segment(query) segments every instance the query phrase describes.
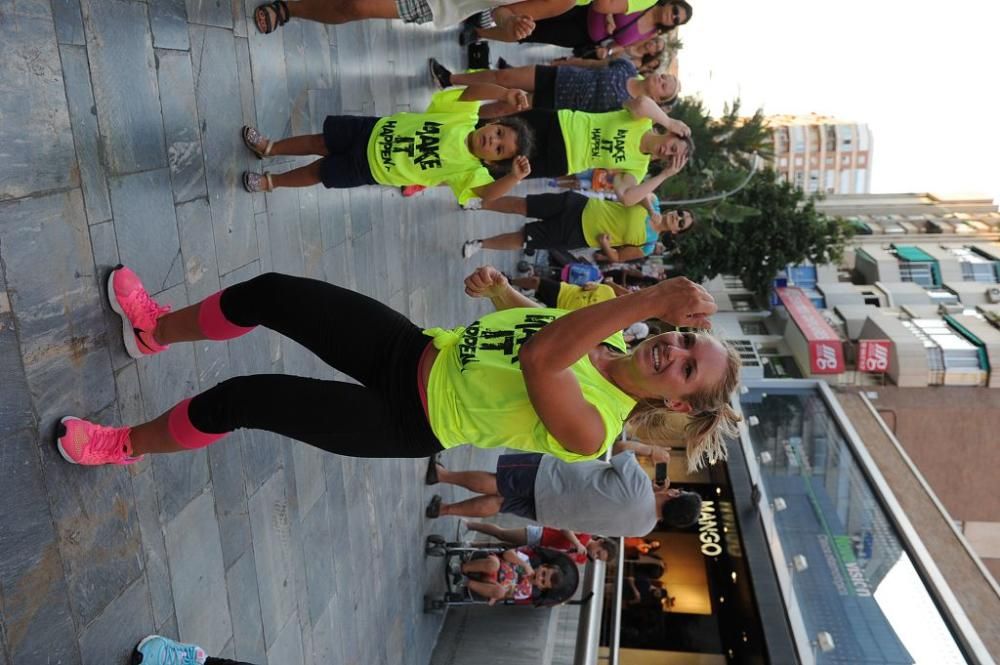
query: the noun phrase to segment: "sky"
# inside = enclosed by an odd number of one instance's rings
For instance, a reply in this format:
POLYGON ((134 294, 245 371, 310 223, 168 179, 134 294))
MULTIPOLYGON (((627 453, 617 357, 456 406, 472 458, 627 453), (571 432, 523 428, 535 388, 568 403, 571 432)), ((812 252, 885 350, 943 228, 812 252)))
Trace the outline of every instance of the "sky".
POLYGON ((684 45, 678 57, 683 94, 700 96, 714 113, 738 96, 748 114, 760 106, 768 114, 805 114, 813 112, 868 124, 873 133, 872 192, 929 192, 947 194, 984 194, 1000 202, 1000 0, 691 0, 694 18, 679 32, 684 45))

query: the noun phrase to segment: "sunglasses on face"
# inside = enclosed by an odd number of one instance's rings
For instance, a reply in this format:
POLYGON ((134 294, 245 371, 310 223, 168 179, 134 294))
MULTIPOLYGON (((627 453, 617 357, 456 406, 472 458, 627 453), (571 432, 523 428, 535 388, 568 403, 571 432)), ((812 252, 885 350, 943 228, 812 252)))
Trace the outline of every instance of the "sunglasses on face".
POLYGON ((672 25, 676 25, 680 23, 681 15, 681 8, 675 4, 671 6, 670 16, 672 25))

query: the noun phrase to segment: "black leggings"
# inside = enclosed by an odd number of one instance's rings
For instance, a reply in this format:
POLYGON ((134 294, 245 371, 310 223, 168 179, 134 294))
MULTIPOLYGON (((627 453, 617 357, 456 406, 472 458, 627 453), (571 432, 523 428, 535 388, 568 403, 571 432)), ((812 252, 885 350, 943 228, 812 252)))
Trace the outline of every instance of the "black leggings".
POLYGON ((243 327, 263 325, 301 344, 333 367, 364 385, 277 374, 232 377, 192 399, 188 413, 192 424, 203 433, 226 433, 241 428, 268 430, 337 454, 358 457, 425 457, 442 450, 425 416, 417 387, 419 358, 431 340, 402 314, 367 296, 321 281, 269 272, 224 290, 220 305, 226 320, 243 327))

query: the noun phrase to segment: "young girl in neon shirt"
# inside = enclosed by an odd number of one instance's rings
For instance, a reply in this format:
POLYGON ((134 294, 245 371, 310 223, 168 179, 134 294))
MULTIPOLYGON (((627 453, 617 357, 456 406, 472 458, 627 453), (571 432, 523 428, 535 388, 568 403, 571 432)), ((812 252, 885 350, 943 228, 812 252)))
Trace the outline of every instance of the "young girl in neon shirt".
POLYGON ((703 288, 683 278, 668 279, 655 287, 571 312, 542 308, 510 288, 502 274, 492 267, 482 267, 465 280, 468 295, 490 298, 498 310, 462 328, 422 330, 397 311, 368 297, 326 282, 272 273, 259 275, 173 313, 152 300, 133 271, 119 266, 108 278, 108 294, 113 308, 122 318, 125 347, 136 358, 164 352, 174 342, 235 339, 261 324, 292 339, 362 384, 276 374, 234 377, 176 405, 154 420, 132 427, 104 427, 75 417, 63 417, 56 440, 65 460, 79 464, 129 464, 145 453, 179 452, 204 447, 241 428, 261 429, 281 434, 337 454, 361 457, 426 457, 447 448, 470 443, 479 447, 506 447, 551 454, 569 462, 596 458, 611 446, 626 421, 654 430, 669 411, 687 413, 690 419, 685 435, 692 466, 724 456, 724 435, 732 432, 736 418, 728 402, 739 380, 740 358, 731 348, 704 333, 668 333, 650 338, 629 353, 619 331, 637 320, 660 318, 677 325, 707 327, 716 304, 703 288))
POLYGON ((671 118, 649 97, 643 96, 626 101, 623 110, 605 113, 589 113, 564 109, 555 112, 535 109, 513 116, 524 119, 531 128, 537 149, 531 160, 531 177, 553 178, 599 168, 615 171, 614 189, 620 203, 629 207, 641 202, 669 177, 679 172, 693 155, 695 146, 690 137, 690 130, 683 122, 671 118), (663 167, 658 174, 642 181, 651 165, 655 163, 663 167), (666 129, 665 133, 656 130, 656 124, 666 129))
POLYGON ((497 120, 478 128, 480 99, 500 99, 515 106, 527 108, 526 92, 486 84, 446 90, 435 95, 425 113, 398 113, 387 117, 327 116, 322 134, 301 136, 272 141, 252 127, 243 127, 243 143, 260 158, 282 155, 318 155, 323 157, 308 165, 280 174, 244 172, 243 186, 248 192, 271 191, 278 187, 305 187, 321 183, 328 188, 345 188, 377 184, 393 186, 449 184, 461 204, 474 197, 491 200, 506 193, 530 173, 529 157, 532 151, 532 131, 516 118, 497 120), (494 179, 495 172, 507 174, 494 179))

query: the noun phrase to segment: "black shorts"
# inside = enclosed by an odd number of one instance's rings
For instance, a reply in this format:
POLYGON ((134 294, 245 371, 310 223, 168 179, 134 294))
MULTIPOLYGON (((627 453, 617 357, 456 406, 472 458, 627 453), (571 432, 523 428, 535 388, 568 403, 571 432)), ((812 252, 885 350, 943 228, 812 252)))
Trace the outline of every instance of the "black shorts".
POLYGON ((541 109, 532 109, 516 115, 524 121, 533 129, 535 149, 530 161, 532 171, 528 178, 552 178, 567 175, 569 170, 565 143, 556 111, 541 109))
POLYGON ((555 101, 556 77, 557 68, 552 66, 535 65, 534 90, 534 94, 531 108, 556 110, 555 101))
POLYGON ((323 127, 323 139, 329 154, 321 160, 320 174, 323 185, 327 188, 346 188, 378 184, 372 175, 368 162, 367 151, 368 142, 376 124, 381 118, 376 117, 339 115, 326 117, 323 127))
POLYGON ((537 20, 533 32, 527 37, 521 40, 521 43, 542 43, 571 48, 592 46, 593 42, 590 36, 588 26, 588 15, 590 7, 586 6, 577 6, 562 14, 549 18, 537 20))
POLYGON ((533 195, 526 196, 527 216, 541 221, 527 223, 524 227, 527 247, 533 249, 545 249, 554 248, 573 249, 588 246, 582 227, 582 214, 589 198, 577 192, 568 192, 533 195))
POLYGON ((513 514, 532 520, 536 518, 534 495, 534 486, 535 480, 542 455, 535 453, 501 455, 497 461, 496 474, 497 487, 500 494, 504 499, 500 509, 501 513, 513 514))
POLYGON ((535 298, 541 302, 547 307, 553 308, 557 307, 558 296, 560 291, 562 282, 544 277, 540 277, 539 286, 535 290, 535 298))

